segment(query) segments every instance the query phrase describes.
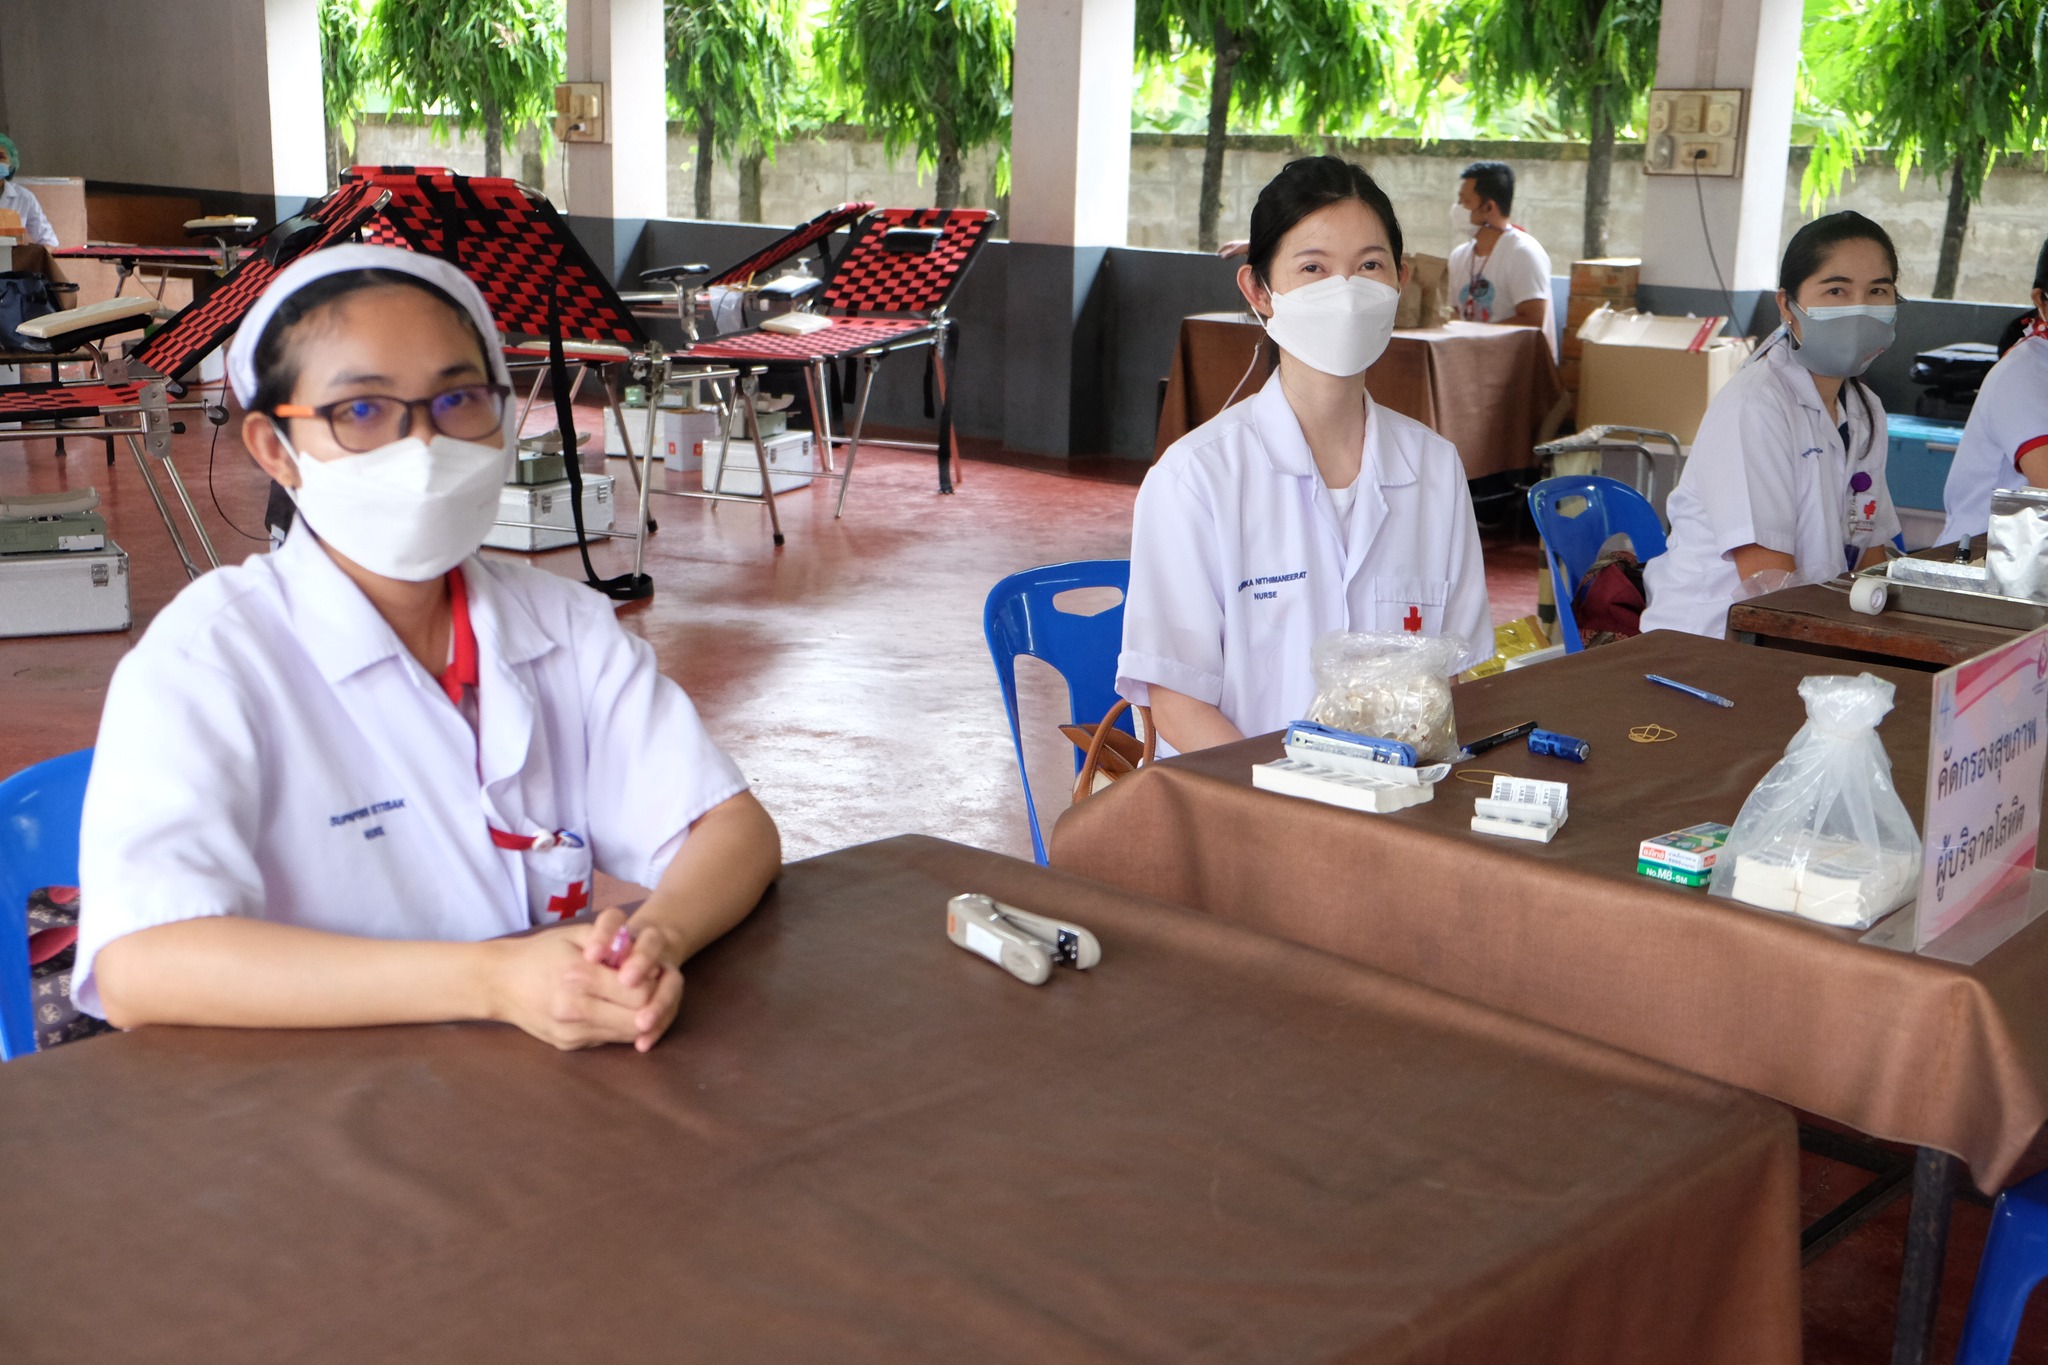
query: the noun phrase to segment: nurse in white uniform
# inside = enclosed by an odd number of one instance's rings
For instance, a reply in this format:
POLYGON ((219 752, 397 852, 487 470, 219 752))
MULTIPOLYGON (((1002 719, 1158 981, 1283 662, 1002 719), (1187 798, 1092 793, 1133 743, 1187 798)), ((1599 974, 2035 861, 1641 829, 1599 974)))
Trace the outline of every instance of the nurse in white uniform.
POLYGON ((1783 324, 1713 399, 1701 423, 1688 462, 1667 504, 1671 525, 1667 552, 1644 565, 1648 600, 1642 630, 1671 629, 1723 639, 1729 607, 1738 600, 1794 584, 1823 582, 1881 558, 1900 528, 1886 485, 1887 420, 1876 394, 1856 378, 1892 344, 1897 303, 1895 250, 1883 228, 1860 214, 1846 210, 1808 223, 1795 234, 1782 262, 1777 300, 1783 324))
POLYGON ((181 591, 113 674, 80 832, 81 926, 72 990, 80 1008, 119 1024, 315 1027, 485 1018, 509 1022, 562 1049, 618 1041, 649 1049, 675 1018, 683 961, 746 915, 779 867, 777 830, 646 644, 619 627, 606 600, 580 585, 529 567, 477 557, 510 470, 509 383, 491 315, 476 287, 445 261, 388 247, 346 246, 312 254, 281 273, 238 332, 228 362, 251 454, 298 502, 297 524, 279 551, 210 573, 181 591), (654 888, 640 909, 515 939, 500 936, 564 921, 589 906, 594 869, 654 888))
POLYGON ((2048 488, 2048 241, 2044 241, 2036 266, 2032 291, 2034 311, 2019 339, 2003 355, 1986 378, 1973 405, 1946 482, 1944 496, 1947 519, 1941 538, 1944 544, 1986 532, 1992 493, 1998 489, 2029 486, 2048 488))
POLYGON ((0 210, 9 210, 19 215, 22 225, 21 232, 27 243, 52 248, 59 246, 58 238, 37 198, 15 180, 19 172, 19 157, 14 142, 4 134, 0 134, 0 210))
POLYGON ((1452 444, 1412 419, 1377 406, 1365 390, 1365 370, 1387 347, 1405 273, 1399 224, 1387 197, 1363 169, 1329 156, 1293 161, 1262 191, 1252 214, 1248 263, 1239 269, 1238 285, 1279 352, 1279 368, 1260 391, 1174 443, 1149 472, 1137 498, 1118 692, 1151 710, 1163 750, 1187 752, 1274 730, 1305 715, 1316 691, 1309 657, 1315 640, 1328 632, 1418 632, 1458 639, 1461 671, 1493 655, 1492 628, 1477 526, 1461 460, 1452 444))

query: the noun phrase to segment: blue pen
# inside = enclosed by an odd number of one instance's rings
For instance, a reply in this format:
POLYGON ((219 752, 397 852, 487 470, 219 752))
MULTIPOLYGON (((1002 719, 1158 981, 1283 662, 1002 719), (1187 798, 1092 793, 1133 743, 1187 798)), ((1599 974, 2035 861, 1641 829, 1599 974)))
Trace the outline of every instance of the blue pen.
POLYGON ((1645 678, 1650 682, 1670 688, 1724 708, 1731 708, 1735 705, 1731 700, 1719 695, 1691 685, 1658 674, 1646 674, 1645 678))

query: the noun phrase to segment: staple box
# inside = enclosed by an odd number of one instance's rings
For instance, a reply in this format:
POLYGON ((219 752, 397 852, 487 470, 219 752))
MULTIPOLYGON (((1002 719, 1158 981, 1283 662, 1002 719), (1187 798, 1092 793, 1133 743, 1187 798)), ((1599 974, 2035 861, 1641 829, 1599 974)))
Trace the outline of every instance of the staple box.
POLYGON ((1710 874, 1730 831, 1729 825, 1708 822, 1644 840, 1639 848, 1639 864, 1649 864, 1668 868, 1676 872, 1698 875, 1710 874))
POLYGON ((1748 339, 1719 336, 1726 319, 1664 316, 1602 309, 1587 319, 1578 333, 1582 341, 1576 420, 1582 428, 1605 424, 1633 426, 1671 432, 1689 446, 1711 399, 1751 354, 1748 339))
POLYGON ((128 556, 110 539, 102 550, 0 556, 0 638, 122 631, 131 627, 128 556))
MULTIPOLYGON (((576 541, 568 480, 534 486, 508 485, 501 489, 498 516, 499 523, 527 523, 523 525, 494 525, 484 541, 486 546, 529 553, 574 545, 576 541)), ((613 478, 607 475, 587 474, 582 478, 584 523, 588 532, 609 531, 614 525, 613 478)))
POLYGON ((1707 887, 1713 878, 1713 872, 1686 872, 1663 864, 1639 859, 1636 869, 1639 875, 1674 884, 1695 888, 1707 887))
MULTIPOLYGON (((701 442, 698 453, 703 462, 702 489, 749 496, 761 496, 761 475, 755 446, 750 440, 731 440, 721 483, 718 440, 715 436, 701 442)), ((791 431, 764 439, 772 489, 777 494, 809 486, 817 470, 812 435, 809 431, 791 431)))

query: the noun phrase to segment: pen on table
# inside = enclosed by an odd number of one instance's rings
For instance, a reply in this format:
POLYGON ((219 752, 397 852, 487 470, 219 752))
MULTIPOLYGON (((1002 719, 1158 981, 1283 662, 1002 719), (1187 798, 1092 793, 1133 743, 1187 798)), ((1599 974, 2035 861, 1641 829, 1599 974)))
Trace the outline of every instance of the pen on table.
POLYGON ((1468 743, 1464 747, 1469 755, 1476 756, 1496 747, 1527 735, 1536 728, 1537 722, 1530 720, 1485 736, 1468 743))
POLYGON ((1725 708, 1731 708, 1735 705, 1730 699, 1694 686, 1663 676, 1652 673, 1644 675, 1647 680, 1653 683, 1676 690, 1694 697, 1725 708))

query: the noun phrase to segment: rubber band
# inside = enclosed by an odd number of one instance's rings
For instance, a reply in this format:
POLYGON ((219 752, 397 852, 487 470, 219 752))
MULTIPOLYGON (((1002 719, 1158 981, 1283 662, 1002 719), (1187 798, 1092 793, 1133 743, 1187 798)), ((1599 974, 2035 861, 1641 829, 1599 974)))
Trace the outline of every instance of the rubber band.
POLYGON ((1492 786, 1490 778, 1499 777, 1514 778, 1514 774, 1493 770, 1470 769, 1455 774, 1459 781, 1469 781, 1479 785, 1492 786))
POLYGON ((1644 744, 1667 742, 1678 737, 1678 731, 1652 723, 1633 727, 1628 731, 1628 738, 1633 742, 1644 744))

